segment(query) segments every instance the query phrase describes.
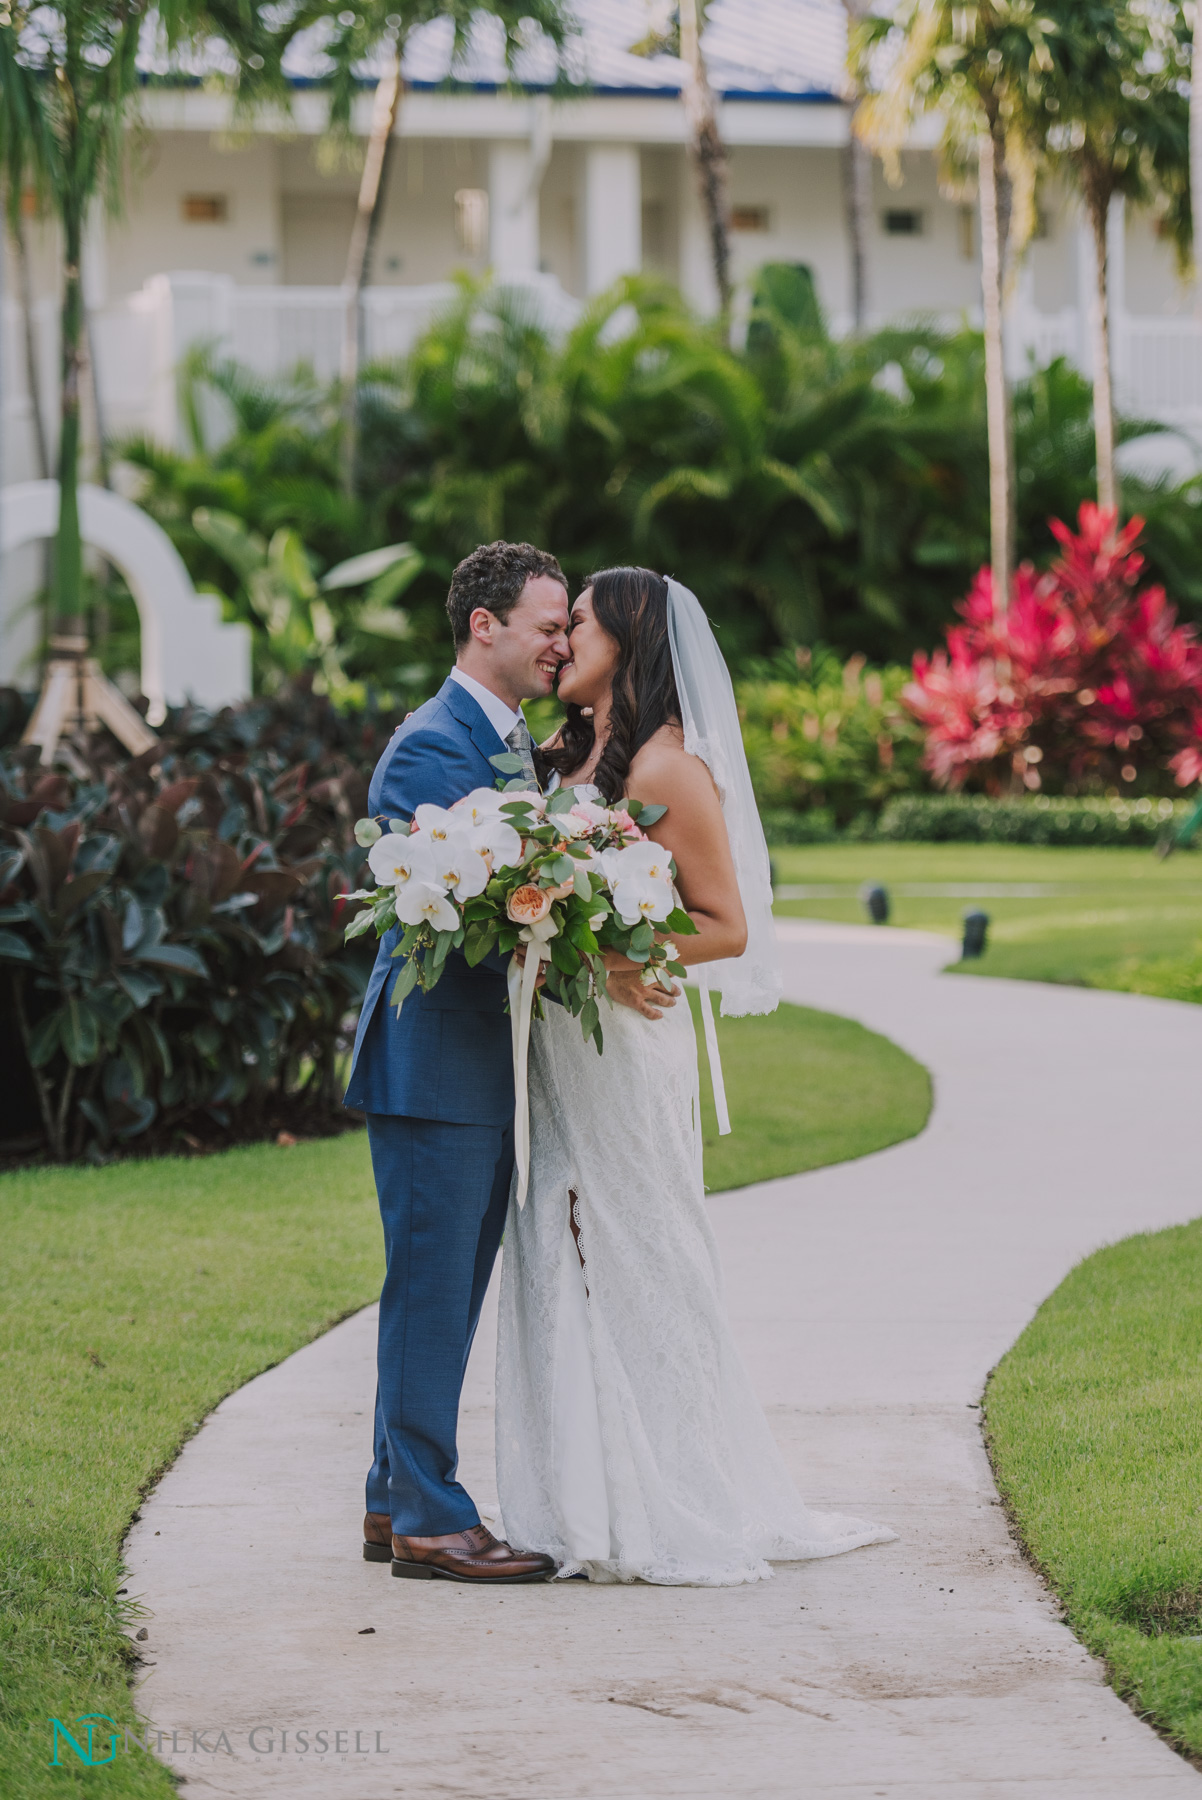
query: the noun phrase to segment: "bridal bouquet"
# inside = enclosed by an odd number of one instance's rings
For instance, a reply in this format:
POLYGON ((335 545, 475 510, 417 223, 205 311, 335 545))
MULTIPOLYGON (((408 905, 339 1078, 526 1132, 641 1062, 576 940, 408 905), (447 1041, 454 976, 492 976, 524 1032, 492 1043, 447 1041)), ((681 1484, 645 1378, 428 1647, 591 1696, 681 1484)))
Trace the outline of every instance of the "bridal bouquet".
MULTIPOLYGON (((614 949, 644 967, 643 980, 650 985, 684 973, 674 945, 663 934, 690 934, 697 930, 686 912, 674 904, 672 858, 644 833, 666 810, 631 800, 607 807, 594 786, 562 787, 546 796, 512 782, 494 789, 478 788, 447 808, 421 804, 410 823, 392 819, 386 832, 375 819, 360 820, 354 829, 377 885, 346 897, 367 903, 346 928, 348 941, 373 927, 379 937, 398 924, 404 928, 393 955, 402 959, 389 999, 397 1008, 416 985, 427 991, 438 982, 450 951, 460 949, 472 967, 495 949, 505 956, 525 945, 524 969, 514 957, 509 972, 511 1011, 521 1019, 527 1031, 540 964, 547 963, 546 989, 580 1019, 584 1037, 604 1049, 598 1001, 607 988, 603 953, 614 949)), ((505 774, 517 760, 503 755, 493 761, 505 774)))

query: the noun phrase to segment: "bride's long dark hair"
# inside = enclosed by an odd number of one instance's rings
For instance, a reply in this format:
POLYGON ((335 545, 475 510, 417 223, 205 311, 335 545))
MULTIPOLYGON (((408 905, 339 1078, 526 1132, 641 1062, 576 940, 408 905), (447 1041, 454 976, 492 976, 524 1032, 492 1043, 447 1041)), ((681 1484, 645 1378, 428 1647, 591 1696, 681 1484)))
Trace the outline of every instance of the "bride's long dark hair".
MULTIPOLYGON (((679 723, 680 710, 674 675, 668 624, 668 588, 662 576, 642 567, 616 567, 591 575, 583 586, 591 587, 594 618, 618 646, 618 660, 612 678, 612 700, 608 736, 592 779, 604 797, 611 801, 624 797, 631 762, 638 751, 665 723, 679 723)), ((567 701, 566 718, 555 747, 540 753, 546 768, 565 776, 584 765, 595 744, 594 720, 567 701)))

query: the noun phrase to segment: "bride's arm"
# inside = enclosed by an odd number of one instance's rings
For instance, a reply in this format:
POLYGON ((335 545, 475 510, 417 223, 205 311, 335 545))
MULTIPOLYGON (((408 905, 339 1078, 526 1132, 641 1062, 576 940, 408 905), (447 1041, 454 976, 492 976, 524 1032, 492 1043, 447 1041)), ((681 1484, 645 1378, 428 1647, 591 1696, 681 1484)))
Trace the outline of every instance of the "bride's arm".
POLYGON ((647 834, 669 851, 676 863, 678 892, 697 929, 696 935, 675 938, 681 963, 692 965, 741 955, 746 946, 747 930, 725 823, 716 788, 706 764, 662 733, 642 748, 632 763, 627 784, 628 796, 648 805, 664 805, 668 810, 647 834))

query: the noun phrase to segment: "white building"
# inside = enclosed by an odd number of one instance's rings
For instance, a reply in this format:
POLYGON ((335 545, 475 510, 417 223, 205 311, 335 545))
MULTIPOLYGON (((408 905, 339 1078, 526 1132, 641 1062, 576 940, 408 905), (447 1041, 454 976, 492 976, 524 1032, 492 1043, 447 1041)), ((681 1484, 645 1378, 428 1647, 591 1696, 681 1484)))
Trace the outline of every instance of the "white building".
MULTIPOLYGON (((667 10, 661 0, 575 0, 583 33, 571 56, 580 91, 564 98, 550 91, 556 68, 548 46, 535 46, 518 69, 523 91, 508 89, 497 36, 487 20, 476 30, 468 57, 451 72, 449 21, 416 33, 406 54, 404 91, 364 311, 368 352, 402 352, 457 269, 536 282, 552 315, 564 316, 623 273, 640 269, 666 274, 703 311, 715 304, 706 233, 686 152, 679 61, 632 53, 667 10)), ((93 221, 85 267, 102 420, 109 433, 136 428, 176 437, 173 369, 187 343, 209 338, 266 372, 306 359, 323 375, 337 370, 342 323, 341 282, 359 180, 352 168, 329 173, 322 155, 325 101, 301 60, 290 119, 263 120, 252 135, 233 138, 227 101, 197 86, 147 90, 124 216, 93 221)), ((845 14, 840 0, 712 0, 704 45, 730 157, 734 271, 743 286, 767 259, 808 263, 835 330, 849 324, 851 264, 846 216, 845 14)), ((868 249, 868 310, 873 323, 916 313, 979 318, 978 244, 973 211, 940 196, 932 151, 918 144, 903 156, 904 185, 892 190, 875 169, 868 249)), ((1202 423, 1202 354, 1192 295, 1184 295, 1148 219, 1116 212, 1111 227, 1119 400, 1187 428, 1202 423)), ((1063 351, 1086 364, 1091 255, 1073 206, 1050 201, 1022 278, 1010 356, 1016 365, 1063 351)), ((3 480, 39 473, 18 310, 10 281, 3 339, 3 480)), ((54 231, 29 218, 35 334, 46 428, 52 436, 57 357, 54 231)), ((372 89, 366 84, 354 125, 367 129, 372 89)))

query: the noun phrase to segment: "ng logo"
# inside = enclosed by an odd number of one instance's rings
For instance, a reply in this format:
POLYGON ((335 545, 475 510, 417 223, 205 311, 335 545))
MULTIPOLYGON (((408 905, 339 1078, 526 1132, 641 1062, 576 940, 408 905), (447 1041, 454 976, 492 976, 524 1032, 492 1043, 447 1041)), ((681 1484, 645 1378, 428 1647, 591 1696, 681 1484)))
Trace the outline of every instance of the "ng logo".
POLYGON ((114 1761, 120 1739, 117 1724, 105 1714, 79 1715, 74 1724, 86 1728, 86 1749, 58 1718, 51 1718, 53 1753, 50 1766, 63 1766, 59 1753, 64 1740, 77 1759, 86 1766, 102 1766, 114 1761), (107 1755, 94 1754, 94 1734, 100 1722, 113 1728, 109 1736, 107 1755))

